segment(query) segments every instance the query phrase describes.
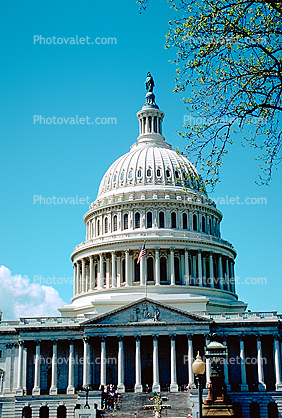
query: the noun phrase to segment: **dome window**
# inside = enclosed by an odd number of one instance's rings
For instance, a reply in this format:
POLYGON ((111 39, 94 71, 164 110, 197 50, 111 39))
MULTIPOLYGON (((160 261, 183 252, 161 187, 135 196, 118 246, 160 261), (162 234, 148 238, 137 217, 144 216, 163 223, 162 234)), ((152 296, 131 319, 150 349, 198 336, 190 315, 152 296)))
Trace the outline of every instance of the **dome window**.
POLYGON ((97 223, 97 234, 99 237, 100 233, 100 220, 98 220, 97 223))
POLYGON ((114 184, 116 182, 117 178, 117 174, 115 174, 113 180, 114 184))
POLYGON ((175 174, 175 178, 178 179, 180 178, 179 170, 178 172, 176 169, 175 174))
POLYGON ((204 232, 205 234, 206 230, 206 221, 204 216, 202 216, 202 232, 204 232))
POLYGON ((117 231, 117 215, 114 215, 113 220, 113 231, 117 231))
POLYGON ((161 257, 160 260, 160 270, 161 282, 166 282, 167 280, 167 261, 165 257, 161 257))
POLYGON ((197 223, 197 216, 195 213, 193 216, 193 230, 196 231, 198 230, 197 223))
POLYGON ((137 212, 135 214, 135 226, 136 230, 138 228, 140 228, 140 214, 141 213, 137 212))
POLYGON ((108 220, 107 216, 104 220, 104 232, 107 233, 108 233, 108 220))
POLYGON ((164 228, 164 212, 160 212, 159 215, 159 228, 164 228))
POLYGON ((148 257, 147 260, 147 280, 150 281, 154 281, 154 261, 152 257, 148 257))
POLYGON ((108 186, 110 184, 111 176, 109 176, 108 181, 108 186))
POLYGON ((147 171, 147 177, 151 177, 152 175, 152 171, 150 167, 147 171))
POLYGON ((187 214, 188 213, 183 213, 182 219, 183 223, 183 229, 187 230, 188 229, 187 214))
POLYGON ((166 169, 166 174, 167 178, 170 178, 171 177, 171 173, 169 169, 166 169))
POLYGON ((176 214, 177 213, 173 212, 171 214, 171 228, 176 228, 176 214))
POLYGON ((143 177, 142 176, 142 170, 140 169, 138 169, 137 176, 139 178, 143 177))
POLYGON ((148 212, 147 215, 147 228, 152 228, 152 212, 148 212))
POLYGON ((156 172, 157 177, 161 177, 161 170, 158 168, 156 172))
POLYGON ((128 214, 124 214, 124 229, 128 229, 128 214))
POLYGON ((128 178, 131 179, 132 179, 133 175, 133 173, 131 169, 128 174, 128 178))
POLYGON ((124 179, 124 172, 122 172, 120 176, 121 181, 125 180, 124 179))

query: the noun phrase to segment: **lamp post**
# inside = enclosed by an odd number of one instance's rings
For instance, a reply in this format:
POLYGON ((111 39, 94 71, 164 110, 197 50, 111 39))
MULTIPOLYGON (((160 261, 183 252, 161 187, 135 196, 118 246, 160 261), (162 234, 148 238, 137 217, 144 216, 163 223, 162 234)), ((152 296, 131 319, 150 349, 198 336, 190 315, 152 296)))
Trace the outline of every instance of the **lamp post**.
POLYGON ((87 385, 83 385, 82 389, 86 392, 86 402, 83 408, 84 409, 90 409, 90 407, 88 403, 88 397, 89 391, 93 390, 92 389, 91 386, 86 384, 87 385))
POLYGON ((196 355, 196 360, 193 362, 192 367, 193 372, 195 375, 196 380, 198 385, 198 393, 199 409, 199 413, 198 418, 202 418, 202 376, 205 372, 205 364, 202 360, 198 352, 197 357, 196 355))

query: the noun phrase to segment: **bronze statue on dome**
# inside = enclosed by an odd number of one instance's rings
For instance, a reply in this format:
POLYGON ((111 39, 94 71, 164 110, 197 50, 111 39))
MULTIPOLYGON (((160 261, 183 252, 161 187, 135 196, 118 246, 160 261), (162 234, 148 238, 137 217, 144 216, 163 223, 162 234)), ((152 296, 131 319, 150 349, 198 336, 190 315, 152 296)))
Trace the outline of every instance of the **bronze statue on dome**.
POLYGON ((153 92, 154 85, 154 81, 152 76, 150 72, 148 72, 147 75, 146 82, 145 80, 146 90, 149 92, 153 92))

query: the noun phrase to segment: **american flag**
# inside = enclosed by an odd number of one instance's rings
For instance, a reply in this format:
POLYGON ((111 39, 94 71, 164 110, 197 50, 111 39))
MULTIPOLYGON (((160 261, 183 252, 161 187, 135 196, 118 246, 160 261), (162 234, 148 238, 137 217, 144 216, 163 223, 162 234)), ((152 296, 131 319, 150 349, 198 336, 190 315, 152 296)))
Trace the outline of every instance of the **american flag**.
POLYGON ((144 243, 138 257, 137 264, 139 263, 142 257, 146 255, 146 250, 145 243, 144 243))

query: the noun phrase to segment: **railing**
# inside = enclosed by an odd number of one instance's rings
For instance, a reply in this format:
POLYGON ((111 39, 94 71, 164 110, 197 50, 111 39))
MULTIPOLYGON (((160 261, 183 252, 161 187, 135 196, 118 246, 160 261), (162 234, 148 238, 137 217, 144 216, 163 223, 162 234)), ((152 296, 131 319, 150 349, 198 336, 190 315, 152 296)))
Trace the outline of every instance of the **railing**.
POLYGON ((249 312, 229 313, 206 313, 210 318, 211 319, 225 319, 229 320, 240 319, 247 319, 258 318, 262 319, 267 318, 273 318, 282 319, 282 315, 277 315, 277 311, 273 311, 269 312, 249 312))
POLYGON ((68 317, 36 317, 34 318, 20 318, 20 324, 36 324, 41 323, 39 324, 54 323, 67 323, 71 322, 74 323, 78 323, 82 321, 83 319, 84 318, 68 317))

